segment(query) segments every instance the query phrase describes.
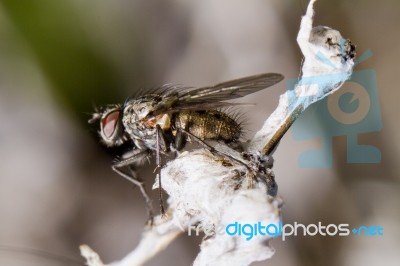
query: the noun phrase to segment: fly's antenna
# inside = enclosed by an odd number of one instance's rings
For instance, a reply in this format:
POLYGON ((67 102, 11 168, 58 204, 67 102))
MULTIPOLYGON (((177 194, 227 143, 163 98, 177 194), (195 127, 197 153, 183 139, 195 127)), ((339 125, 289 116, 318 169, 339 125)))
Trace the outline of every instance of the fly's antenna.
POLYGON ((103 112, 103 108, 102 107, 98 107, 93 101, 92 105, 94 112, 92 113, 84 113, 92 116, 88 121, 89 124, 93 124, 100 120, 103 112))
POLYGON ((101 119, 102 113, 96 112, 91 114, 93 115, 92 116, 88 121, 89 124, 93 124, 97 122, 97 121, 101 119))

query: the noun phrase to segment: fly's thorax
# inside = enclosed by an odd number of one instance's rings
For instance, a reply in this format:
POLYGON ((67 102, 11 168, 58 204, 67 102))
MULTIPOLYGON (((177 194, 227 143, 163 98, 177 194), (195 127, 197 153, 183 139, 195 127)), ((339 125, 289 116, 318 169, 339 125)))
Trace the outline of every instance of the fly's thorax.
POLYGON ((163 98, 157 95, 150 94, 148 95, 147 95, 132 99, 128 99, 125 103, 123 107, 124 118, 125 118, 127 122, 131 123, 131 124, 142 120, 149 116, 155 109, 157 105, 162 99, 163 98))
POLYGON ((195 136, 203 140, 222 140, 226 142, 230 142, 238 140, 241 136, 242 130, 241 125, 234 118, 227 114, 221 111, 211 110, 206 110, 202 111, 189 111, 176 113, 174 116, 173 123, 175 128, 180 128, 184 129, 188 131, 195 136))
POLYGON ((122 121, 126 131, 134 138, 146 138, 150 135, 155 134, 155 128, 150 126, 146 124, 146 117, 154 111, 156 106, 161 99, 159 96, 150 94, 151 95, 147 95, 132 99, 128 99, 125 103, 123 109, 123 116, 122 121))
POLYGON ((126 131, 130 136, 132 140, 136 142, 140 142, 144 145, 151 149, 155 148, 156 144, 156 129, 157 125, 163 130, 169 130, 171 127, 171 116, 168 114, 161 114, 153 117, 152 113, 156 108, 158 103, 163 99, 159 96, 155 95, 146 95, 135 99, 129 100, 125 103, 124 108, 124 114, 122 120, 126 131))

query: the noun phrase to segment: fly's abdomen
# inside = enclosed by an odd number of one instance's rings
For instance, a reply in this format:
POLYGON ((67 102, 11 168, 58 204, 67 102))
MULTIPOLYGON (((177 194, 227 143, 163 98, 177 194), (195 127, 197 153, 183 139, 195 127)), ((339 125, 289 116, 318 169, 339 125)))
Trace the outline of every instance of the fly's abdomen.
POLYGON ((214 140, 222 140, 226 142, 230 142, 238 140, 241 137, 242 129, 240 125, 235 119, 221 111, 208 110, 206 111, 194 111, 180 112, 175 114, 174 119, 174 124, 175 128, 181 128, 186 130, 195 136, 203 140, 207 139, 214 140))

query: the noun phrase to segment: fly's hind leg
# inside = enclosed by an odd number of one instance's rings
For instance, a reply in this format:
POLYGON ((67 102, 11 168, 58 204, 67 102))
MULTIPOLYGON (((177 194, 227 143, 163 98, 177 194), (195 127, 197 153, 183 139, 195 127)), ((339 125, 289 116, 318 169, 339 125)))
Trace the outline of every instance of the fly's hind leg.
POLYGON ((149 156, 149 150, 136 150, 130 157, 117 162, 112 165, 112 170, 119 174, 121 176, 137 186, 138 186, 144 198, 146 203, 146 207, 148 214, 148 223, 151 227, 153 225, 154 215, 153 213, 152 202, 146 190, 143 182, 140 178, 135 172, 133 168, 133 165, 142 163, 141 162, 149 156), (124 168, 128 169, 129 173, 123 171, 124 168))
POLYGON ((182 149, 184 146, 185 145, 187 136, 194 140, 201 145, 212 152, 216 151, 215 150, 212 146, 209 145, 205 142, 188 131, 182 128, 177 128, 177 130, 175 138, 175 147, 178 151, 182 149))
POLYGON ((221 156, 229 158, 229 159, 238 163, 246 167, 248 171, 248 187, 251 188, 252 186, 252 182, 256 175, 254 172, 254 169, 253 169, 249 166, 243 162, 239 160, 224 152, 219 151, 217 150, 213 147, 209 145, 205 142, 188 131, 182 128, 178 128, 180 129, 177 129, 177 137, 179 132, 181 135, 182 133, 188 136, 198 143, 206 148, 212 153, 221 155, 221 156))

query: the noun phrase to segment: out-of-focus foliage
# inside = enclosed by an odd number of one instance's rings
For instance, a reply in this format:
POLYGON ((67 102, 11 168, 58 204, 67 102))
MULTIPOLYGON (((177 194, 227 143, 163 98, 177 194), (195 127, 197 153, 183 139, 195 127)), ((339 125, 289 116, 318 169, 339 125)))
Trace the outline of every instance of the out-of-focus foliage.
MULTIPOLYGON (((103 103, 121 101, 121 87, 127 86, 116 68, 105 54, 100 52, 104 49, 104 44, 96 42, 85 23, 84 14, 79 6, 69 1, 53 1, 45 0, 20 2, 6 0, 1 2, 3 9, 21 40, 25 42, 35 59, 37 64, 50 83, 49 87, 60 102, 74 112, 78 112, 82 110, 92 110, 95 98, 97 103, 103 103)), ((146 49, 142 48, 147 40, 136 34, 132 34, 131 48, 137 62, 131 70, 132 75, 139 81, 145 79, 146 67, 146 49)), ((13 51, 18 54, 18 49, 13 51)))

